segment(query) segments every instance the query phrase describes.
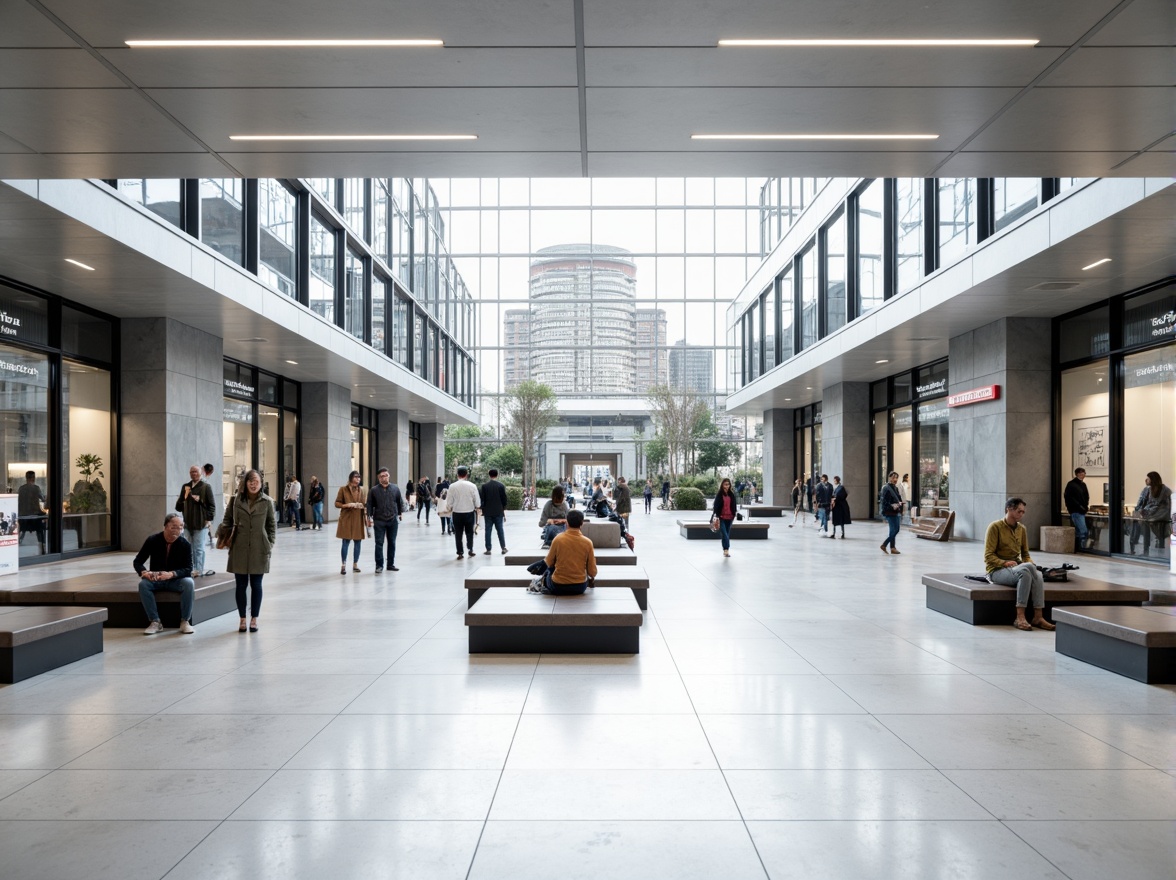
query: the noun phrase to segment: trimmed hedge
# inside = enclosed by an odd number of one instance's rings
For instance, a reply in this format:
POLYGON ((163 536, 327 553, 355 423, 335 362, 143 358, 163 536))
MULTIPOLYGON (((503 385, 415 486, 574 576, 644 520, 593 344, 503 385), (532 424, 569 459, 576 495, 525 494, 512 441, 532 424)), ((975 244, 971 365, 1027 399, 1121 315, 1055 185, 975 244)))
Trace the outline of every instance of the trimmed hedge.
POLYGON ((507 509, 512 510, 521 510, 523 505, 524 492, 521 487, 513 486, 506 486, 507 502, 507 509))
POLYGON ((697 489, 692 487, 680 487, 675 494, 675 501, 677 509, 682 510, 706 510, 706 502, 703 493, 697 489))

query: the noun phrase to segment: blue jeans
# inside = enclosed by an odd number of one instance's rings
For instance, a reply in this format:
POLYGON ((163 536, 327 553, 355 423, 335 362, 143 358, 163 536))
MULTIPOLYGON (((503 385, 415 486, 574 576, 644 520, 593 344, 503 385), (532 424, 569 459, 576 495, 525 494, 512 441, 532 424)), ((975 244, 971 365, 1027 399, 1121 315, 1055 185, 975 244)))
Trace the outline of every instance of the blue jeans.
POLYGON ((247 587, 250 588, 250 616, 255 618, 259 616, 263 593, 262 588, 263 574, 243 574, 239 573, 235 575, 236 589, 236 602, 240 618, 246 617, 246 601, 247 587))
POLYGON ((553 538, 565 531, 567 527, 566 524, 548 524, 544 529, 542 539, 544 544, 549 544, 555 539, 553 538))
POLYGON ((287 499, 286 503, 288 518, 291 526, 298 529, 301 525, 301 505, 296 501, 287 499))
POLYGON ((374 520, 375 556, 375 563, 377 568, 383 568, 385 563, 384 554, 385 542, 387 542, 388 550, 387 564, 391 567, 395 563, 396 540, 398 529, 398 519, 394 518, 386 521, 374 520))
POLYGON ((730 549, 730 535, 734 519, 725 519, 719 518, 719 529, 722 547, 725 551, 730 549))
POLYGON ((820 529, 822 531, 828 532, 829 508, 819 507, 817 511, 820 529))
POLYGON ((322 501, 312 503, 313 519, 313 524, 320 527, 323 523, 323 502, 322 501))
POLYGON ((1070 517, 1076 533, 1076 548, 1079 552, 1085 549, 1088 536, 1088 529, 1085 514, 1077 513, 1071 513, 1070 517))
POLYGON ((180 614, 181 620, 191 620, 194 603, 194 582, 191 577, 162 581, 152 581, 142 578, 139 584, 139 592, 141 601, 149 621, 156 621, 160 619, 154 593, 158 591, 180 592, 180 614))
POLYGON ((500 548, 505 550, 504 523, 505 515, 490 516, 488 515, 484 517, 485 525, 485 547, 488 552, 492 549, 492 530, 497 532, 498 539, 500 548))
POLYGON ((198 530, 192 530, 185 528, 184 534, 192 548, 193 568, 194 574, 202 574, 205 569, 205 544, 208 530, 206 526, 198 530))
POLYGON ((341 556, 341 560, 345 565, 349 545, 354 545, 353 554, 353 564, 357 564, 360 557, 362 540, 342 539, 341 556))
POLYGON ((557 583, 552 580, 552 572, 549 570, 545 576, 545 585, 548 593, 555 595, 581 595, 585 593, 587 588, 587 581, 575 584, 567 584, 557 583))
POLYGON ((889 533, 886 539, 881 546, 884 550, 888 544, 892 549, 896 549, 896 545, 895 540, 901 528, 901 515, 888 515, 884 517, 888 523, 889 529, 889 533))

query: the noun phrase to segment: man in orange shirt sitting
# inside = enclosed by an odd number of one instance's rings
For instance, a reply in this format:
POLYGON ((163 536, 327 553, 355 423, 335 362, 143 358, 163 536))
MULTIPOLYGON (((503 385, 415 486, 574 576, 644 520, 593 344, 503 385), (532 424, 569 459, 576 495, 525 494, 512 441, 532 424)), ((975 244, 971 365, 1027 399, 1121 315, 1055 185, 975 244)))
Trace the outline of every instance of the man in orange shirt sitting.
POLYGON ((570 510, 567 515, 567 529, 555 537, 545 560, 549 570, 545 578, 545 592, 556 595, 581 595, 592 584, 597 572, 592 541, 584 536, 580 530, 584 520, 584 513, 579 510, 570 510))

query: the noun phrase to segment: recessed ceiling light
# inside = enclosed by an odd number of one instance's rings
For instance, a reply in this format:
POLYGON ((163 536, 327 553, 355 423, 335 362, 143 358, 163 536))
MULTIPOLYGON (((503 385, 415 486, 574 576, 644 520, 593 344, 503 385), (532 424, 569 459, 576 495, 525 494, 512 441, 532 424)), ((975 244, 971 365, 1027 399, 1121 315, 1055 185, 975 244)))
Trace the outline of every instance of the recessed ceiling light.
POLYGON ((298 365, 298 362, 294 360, 289 360, 288 358, 285 362, 288 364, 294 365, 298 365))
POLYGON ((431 47, 443 47, 443 41, 434 39, 241 39, 237 40, 225 39, 199 39, 189 40, 178 39, 174 40, 128 40, 124 43, 131 48, 180 48, 184 47, 209 48, 280 47, 306 48, 313 47, 346 48, 431 47))
POLYGON ((1096 267, 1103 264, 1111 262, 1113 260, 1110 258, 1103 258, 1087 266, 1083 267, 1082 271, 1086 271, 1096 267))
POLYGON ((807 385, 806 390, 813 390, 812 386, 808 386, 807 385))
POLYGON ((269 339, 262 337, 249 337, 251 338, 238 339, 237 342, 246 343, 267 343, 269 339))
POLYGON ((847 140, 851 141, 934 140, 940 138, 937 134, 900 133, 895 134, 839 133, 789 134, 782 133, 770 134, 734 133, 730 134, 691 134, 691 140, 739 140, 762 141, 810 141, 847 140))
POLYGON ((1036 39, 838 39, 723 39, 718 41, 719 47, 1032 47, 1040 42, 1036 39))
POLYGON ((94 267, 88 265, 73 259, 65 258, 65 262, 72 264, 86 270, 91 271, 95 271, 94 267))
POLYGON ((789 402, 793 399, 791 398, 784 398, 785 402, 789 402))
POLYGON ((885 364, 889 362, 889 360, 887 359, 880 359, 875 361, 876 364, 885 364))
POLYGON ((332 141, 458 141, 477 140, 479 136, 468 134, 326 134, 319 135, 297 134, 290 135, 274 134, 265 135, 231 135, 229 139, 235 141, 296 141, 309 142, 332 141))

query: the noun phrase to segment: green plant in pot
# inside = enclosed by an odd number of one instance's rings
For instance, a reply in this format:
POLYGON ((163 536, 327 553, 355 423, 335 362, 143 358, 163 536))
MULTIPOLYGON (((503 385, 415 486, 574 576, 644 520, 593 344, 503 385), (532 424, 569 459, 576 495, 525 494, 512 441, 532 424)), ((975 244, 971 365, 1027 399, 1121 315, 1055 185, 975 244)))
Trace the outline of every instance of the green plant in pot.
POLYGON ((89 454, 80 454, 75 461, 75 466, 83 477, 75 483, 69 499, 70 513, 106 512, 107 508, 107 493, 99 478, 106 476, 101 469, 104 463, 100 456, 89 454))

